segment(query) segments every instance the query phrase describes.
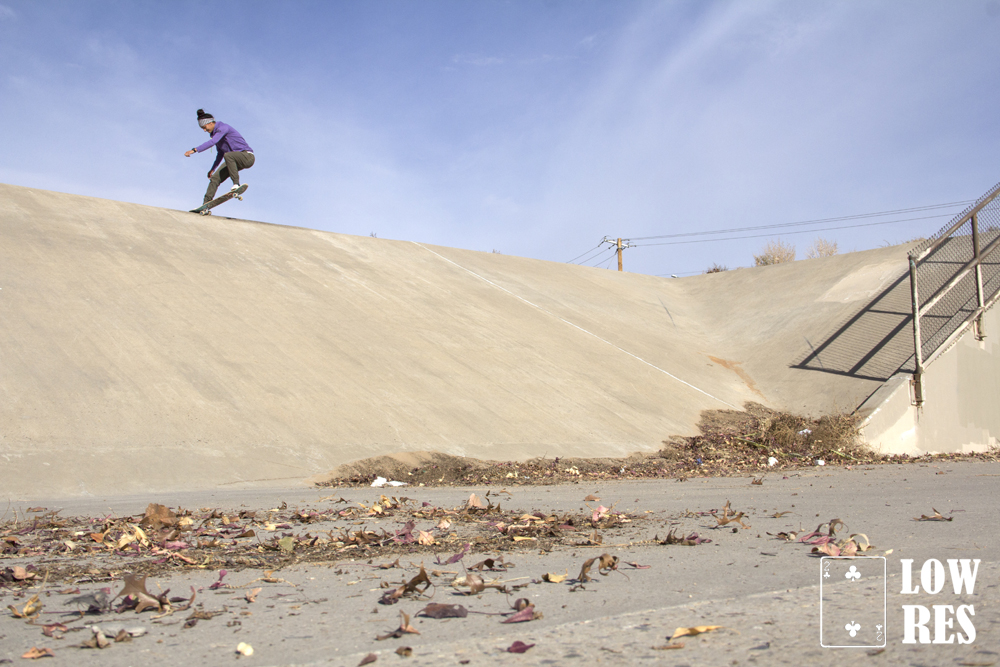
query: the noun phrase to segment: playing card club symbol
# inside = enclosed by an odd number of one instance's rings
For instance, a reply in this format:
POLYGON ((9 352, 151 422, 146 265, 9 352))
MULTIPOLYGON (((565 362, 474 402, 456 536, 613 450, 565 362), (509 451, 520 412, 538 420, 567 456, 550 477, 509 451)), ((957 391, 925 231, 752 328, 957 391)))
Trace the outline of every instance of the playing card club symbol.
POLYGON ((861 627, 860 624, 854 623, 849 623, 845 625, 845 630, 847 630, 852 638, 856 636, 861 627))
POLYGON ((857 570, 856 566, 852 565, 849 570, 849 571, 845 573, 845 578, 856 581, 861 577, 861 573, 857 570))

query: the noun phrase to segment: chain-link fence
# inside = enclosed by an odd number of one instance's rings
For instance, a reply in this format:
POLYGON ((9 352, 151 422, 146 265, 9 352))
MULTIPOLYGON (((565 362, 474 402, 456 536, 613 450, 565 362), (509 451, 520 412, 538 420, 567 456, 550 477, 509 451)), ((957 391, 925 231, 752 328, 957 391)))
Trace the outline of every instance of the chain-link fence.
POLYGON ((977 338, 985 336, 981 314, 995 302, 1000 290, 1000 185, 998 184, 934 235, 909 252, 914 346, 914 378, 916 403, 923 402, 922 379, 924 368, 957 341, 968 327, 975 326, 977 338))

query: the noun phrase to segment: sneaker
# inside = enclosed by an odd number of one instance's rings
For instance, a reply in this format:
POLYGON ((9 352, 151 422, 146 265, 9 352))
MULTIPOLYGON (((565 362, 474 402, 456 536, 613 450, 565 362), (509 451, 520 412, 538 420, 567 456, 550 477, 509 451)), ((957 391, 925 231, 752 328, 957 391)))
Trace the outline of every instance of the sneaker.
POLYGON ((237 190, 241 187, 239 183, 237 183, 231 186, 230 192, 233 192, 237 190))

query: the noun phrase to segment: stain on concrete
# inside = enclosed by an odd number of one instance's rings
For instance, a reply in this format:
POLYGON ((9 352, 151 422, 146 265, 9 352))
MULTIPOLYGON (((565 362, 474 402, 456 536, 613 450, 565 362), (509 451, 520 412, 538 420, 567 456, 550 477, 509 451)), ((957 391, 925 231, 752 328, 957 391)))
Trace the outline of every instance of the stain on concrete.
POLYGON ((763 394, 758 388, 752 377, 741 367, 742 362, 731 361, 708 355, 708 357, 711 361, 728 369, 734 372, 747 386, 751 390, 762 398, 765 398, 763 394))

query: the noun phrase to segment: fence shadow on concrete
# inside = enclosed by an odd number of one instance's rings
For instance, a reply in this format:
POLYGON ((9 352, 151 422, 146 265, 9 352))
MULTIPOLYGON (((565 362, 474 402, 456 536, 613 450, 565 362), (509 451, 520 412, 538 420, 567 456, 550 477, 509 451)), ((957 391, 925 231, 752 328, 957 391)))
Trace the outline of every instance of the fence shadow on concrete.
MULTIPOLYGON (((819 341, 807 341, 811 351, 791 367, 884 382, 898 372, 914 372, 913 314, 908 273, 902 272, 892 283, 819 341)), ((923 332, 922 350, 928 355, 944 345, 950 336, 970 318, 978 306, 974 274, 969 273, 920 320, 923 332)), ((920 264, 920 286, 922 294, 934 294, 961 272, 971 252, 971 237, 958 235, 948 239, 920 264)), ((994 252, 982 262, 983 291, 988 295, 995 295, 1000 289, 1000 252, 994 252)), ((985 236, 991 240, 996 237, 997 232, 991 229, 985 236)))

